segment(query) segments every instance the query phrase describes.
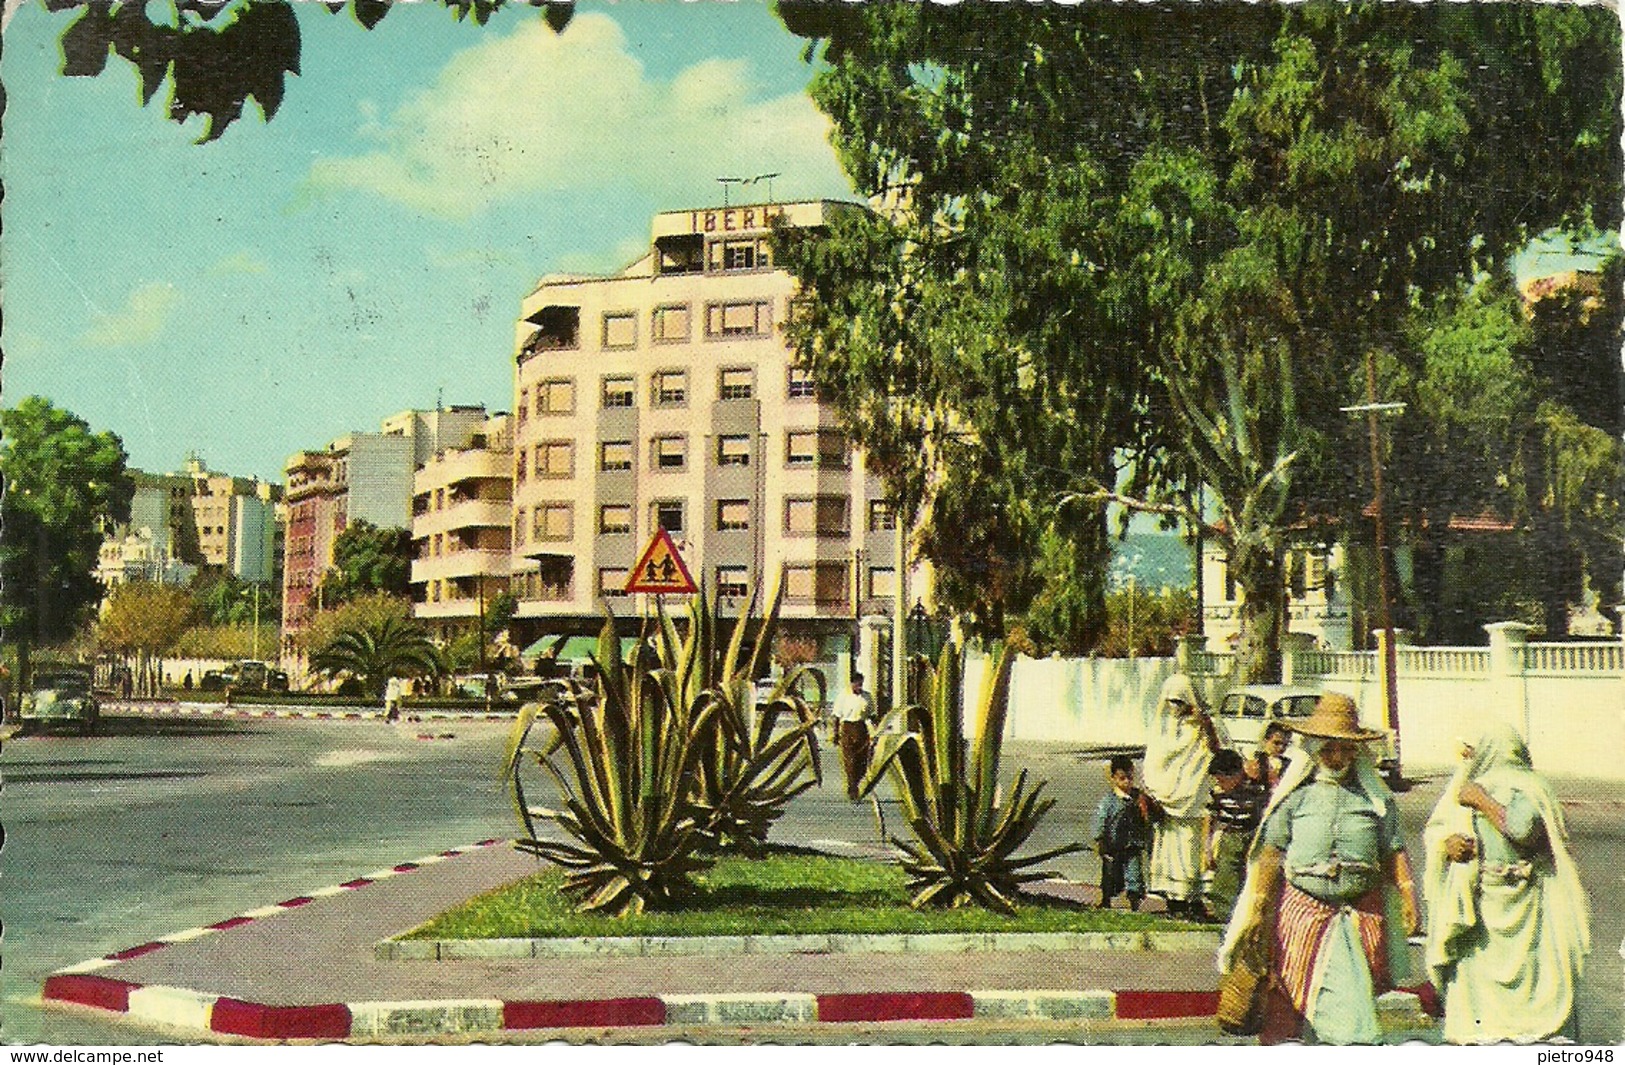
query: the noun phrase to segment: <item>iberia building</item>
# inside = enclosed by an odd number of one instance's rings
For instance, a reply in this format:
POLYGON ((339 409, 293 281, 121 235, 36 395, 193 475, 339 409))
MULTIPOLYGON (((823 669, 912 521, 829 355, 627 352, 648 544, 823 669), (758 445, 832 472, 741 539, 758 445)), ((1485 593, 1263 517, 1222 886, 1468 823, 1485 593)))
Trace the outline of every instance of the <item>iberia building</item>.
POLYGON ((511 586, 519 598, 516 634, 526 640, 596 631, 606 606, 621 618, 640 616, 644 597, 623 593, 630 572, 658 527, 668 530, 692 576, 735 614, 752 586, 768 587, 783 572, 786 632, 816 647, 820 661, 845 657, 862 616, 894 615, 896 601, 930 603, 927 573, 910 574, 900 595, 897 568, 900 536, 882 482, 868 471, 806 373, 794 367, 782 330, 794 281, 771 263, 768 234, 774 222, 813 228, 859 205, 816 201, 666 212, 654 217, 648 254, 611 276, 549 275, 522 302, 516 332, 511 586))

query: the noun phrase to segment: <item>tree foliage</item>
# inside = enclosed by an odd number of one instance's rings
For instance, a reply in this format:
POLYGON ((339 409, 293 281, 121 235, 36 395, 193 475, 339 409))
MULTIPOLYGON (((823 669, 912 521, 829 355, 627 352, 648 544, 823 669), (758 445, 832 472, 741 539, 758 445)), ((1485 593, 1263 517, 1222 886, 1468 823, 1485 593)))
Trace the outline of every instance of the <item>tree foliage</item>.
POLYGON ((357 617, 350 623, 342 626, 310 655, 311 668, 332 678, 348 677, 356 679, 366 693, 376 698, 383 695, 390 678, 431 675, 437 670, 435 648, 416 620, 389 614, 381 614, 370 617, 357 617))
POLYGON ((4 479, 4 495, 0 502, 0 625, 8 642, 41 647, 67 638, 85 621, 88 610, 102 598, 103 588, 94 573, 104 529, 128 520, 134 487, 121 440, 112 432, 93 433, 86 421, 33 395, 0 413, 0 474, 4 479))
POLYGON ((803 284, 789 336, 905 504, 927 503, 923 549, 964 583, 944 582, 954 605, 979 610, 985 621, 1087 588, 1077 608, 1025 620, 1034 634, 1065 647, 1097 641, 1103 616, 1104 502, 1111 500, 1201 524, 1223 545, 1244 597, 1239 665, 1251 677, 1276 669, 1284 617, 1283 539, 1307 515, 1340 517, 1356 528, 1369 495, 1362 425, 1339 409, 1365 400, 1363 365, 1370 354, 1425 371, 1425 353, 1406 340, 1414 315, 1507 261, 1536 230, 1591 218, 1610 225, 1619 211, 1619 28, 1608 12, 1575 8, 1309 4, 1250 8, 1087 5, 996 11, 981 6, 780 4, 789 28, 823 41, 813 97, 831 118, 844 167, 880 213, 785 241, 782 258, 803 284), (1198 514, 1191 496, 1203 487, 1209 511, 1198 514))
MULTIPOLYGON (((256 612, 256 582, 246 581, 218 568, 211 567, 198 572, 190 587, 201 622, 217 625, 253 625, 256 612)), ((258 618, 261 625, 275 628, 280 618, 280 596, 275 588, 267 583, 259 583, 257 595, 258 618)))
POLYGON ((113 589, 105 612, 96 625, 96 641, 102 649, 125 655, 140 655, 143 659, 163 656, 171 651, 193 623, 196 615, 195 603, 185 589, 171 585, 152 582, 123 582, 113 589))
MULTIPOLYGON (((163 86, 168 85, 168 119, 181 124, 198 115, 206 120, 200 143, 217 139, 253 99, 264 121, 270 122, 284 101, 287 75, 300 73, 302 46, 299 21, 290 0, 163 0, 157 4, 138 0, 42 0, 51 11, 76 11, 77 16, 60 35, 64 76, 99 77, 111 56, 126 60, 137 73, 141 104, 149 105, 163 86)), ((369 31, 391 11, 391 0, 340 0, 321 4, 331 13, 349 11, 355 22, 369 31)), ((459 22, 469 18, 482 26, 506 0, 441 0, 459 22)), ((571 0, 525 0, 531 6, 542 6, 548 26, 561 33, 574 12, 571 0)))
POLYGON ((333 566, 321 581, 321 596, 324 603, 339 604, 373 592, 405 598, 410 592, 410 572, 413 550, 410 531, 400 527, 380 528, 363 519, 356 519, 342 531, 333 544, 333 566))

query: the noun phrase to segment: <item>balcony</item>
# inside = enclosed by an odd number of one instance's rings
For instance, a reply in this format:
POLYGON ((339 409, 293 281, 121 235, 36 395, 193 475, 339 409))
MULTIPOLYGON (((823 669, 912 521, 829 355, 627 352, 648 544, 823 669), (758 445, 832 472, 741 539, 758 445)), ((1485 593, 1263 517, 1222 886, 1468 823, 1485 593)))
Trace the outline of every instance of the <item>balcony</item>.
POLYGON ((439 511, 432 510, 414 517, 412 529, 414 537, 420 539, 436 533, 454 532, 461 529, 484 528, 507 529, 512 519, 512 503, 508 500, 467 499, 447 505, 439 511))
POLYGON ((505 549, 462 549, 427 558, 412 561, 410 579, 412 583, 481 576, 506 578, 510 571, 511 553, 505 549))
POLYGON ((467 480, 511 480, 513 456, 511 450, 465 449, 443 452, 418 472, 415 478, 415 491, 420 495, 435 488, 452 485, 467 480))

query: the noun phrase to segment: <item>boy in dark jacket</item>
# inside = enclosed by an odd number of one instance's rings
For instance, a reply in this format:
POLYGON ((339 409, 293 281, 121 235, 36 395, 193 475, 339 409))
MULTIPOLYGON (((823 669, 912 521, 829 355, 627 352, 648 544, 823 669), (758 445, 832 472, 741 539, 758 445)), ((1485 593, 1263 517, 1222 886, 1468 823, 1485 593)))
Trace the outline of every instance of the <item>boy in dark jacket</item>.
POLYGON ((1102 868, 1100 909, 1110 908, 1112 899, 1119 893, 1126 893, 1131 910, 1138 910, 1145 893, 1142 865, 1144 853, 1149 844, 1150 832, 1141 793, 1134 785, 1134 766, 1131 757, 1120 755, 1112 757, 1108 766, 1108 778, 1113 790, 1100 800, 1096 810, 1093 836, 1101 858, 1102 868))
POLYGON ((1204 821, 1204 868, 1213 875, 1207 893, 1214 919, 1221 922, 1229 919, 1246 876, 1247 852, 1268 800, 1268 790, 1262 783, 1247 776, 1243 758, 1237 751, 1226 749, 1219 752, 1211 759, 1210 772, 1215 779, 1204 821))

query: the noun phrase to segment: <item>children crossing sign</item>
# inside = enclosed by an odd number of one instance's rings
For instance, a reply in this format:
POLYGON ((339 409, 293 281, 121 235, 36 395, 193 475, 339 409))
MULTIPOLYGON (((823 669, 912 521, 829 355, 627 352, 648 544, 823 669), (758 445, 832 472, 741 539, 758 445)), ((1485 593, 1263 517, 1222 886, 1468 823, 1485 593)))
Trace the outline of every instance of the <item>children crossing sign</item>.
POLYGON ((626 593, 666 594, 694 594, 697 587, 666 529, 658 528, 631 573, 625 588, 626 593))

